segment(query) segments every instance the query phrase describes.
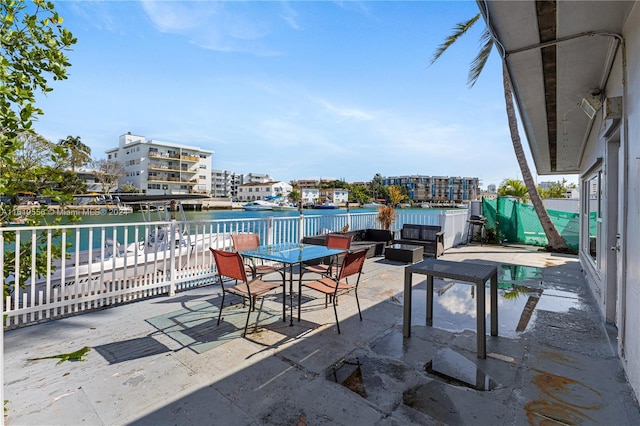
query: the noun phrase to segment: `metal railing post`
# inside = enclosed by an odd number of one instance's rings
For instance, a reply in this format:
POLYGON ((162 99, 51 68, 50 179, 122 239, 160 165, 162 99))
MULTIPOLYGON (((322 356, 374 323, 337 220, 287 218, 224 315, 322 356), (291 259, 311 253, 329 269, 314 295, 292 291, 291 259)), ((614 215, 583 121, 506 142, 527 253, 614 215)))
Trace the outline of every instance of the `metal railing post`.
POLYGON ((274 217, 270 216, 267 219, 267 233, 266 231, 267 237, 267 244, 270 245, 274 244, 274 223, 273 218, 274 217))
POLYGON ((169 296, 175 296, 176 290, 175 276, 177 275, 176 272, 175 246, 176 236, 176 221, 172 219, 169 230, 170 238, 166 240, 166 244, 171 244, 169 249, 170 253, 169 280, 169 296))
POLYGON ((305 220, 304 215, 302 209, 302 205, 300 201, 299 210, 298 231, 299 241, 302 242, 302 241, 305 236, 305 220))

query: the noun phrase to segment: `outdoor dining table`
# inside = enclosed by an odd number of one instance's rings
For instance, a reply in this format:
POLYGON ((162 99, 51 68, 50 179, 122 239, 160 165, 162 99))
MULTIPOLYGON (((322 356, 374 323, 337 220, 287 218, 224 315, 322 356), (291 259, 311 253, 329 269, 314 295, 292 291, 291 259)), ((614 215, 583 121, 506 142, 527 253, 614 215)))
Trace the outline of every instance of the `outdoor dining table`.
MULTIPOLYGON (((289 271, 289 288, 291 321, 289 325, 293 326, 293 302, 294 298, 293 285, 293 280, 294 268, 297 264, 301 269, 303 263, 334 256, 347 251, 343 249, 330 249, 325 246, 319 245, 296 243, 282 243, 284 244, 267 245, 263 245, 254 250, 242 251, 241 253, 244 257, 275 262, 283 264, 289 271)), ((299 273, 299 288, 301 288, 301 283, 302 277, 299 273)), ((298 321, 300 321, 300 306, 298 306, 298 321)), ((285 296, 283 288, 283 301, 285 296)))
POLYGON ((428 326, 432 326, 433 316, 433 281, 434 277, 470 282, 476 285, 477 349, 477 357, 486 359, 485 290, 486 281, 490 279, 491 329, 491 336, 498 336, 497 270, 496 266, 470 262, 458 262, 435 259, 426 259, 421 262, 405 267, 404 290, 403 337, 410 337, 411 331, 412 289, 412 274, 419 274, 426 275, 427 280, 426 305, 426 320, 428 326))

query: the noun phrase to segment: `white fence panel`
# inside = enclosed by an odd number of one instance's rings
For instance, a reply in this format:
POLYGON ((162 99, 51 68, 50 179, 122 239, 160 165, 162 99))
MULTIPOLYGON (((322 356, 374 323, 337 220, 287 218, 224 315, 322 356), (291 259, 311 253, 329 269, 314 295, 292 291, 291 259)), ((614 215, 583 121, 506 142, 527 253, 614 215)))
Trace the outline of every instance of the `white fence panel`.
MULTIPOLYGON (((6 267, 0 269, 0 281, 8 285, 9 293, 4 299, 5 326, 12 327, 160 295, 172 295, 179 291, 214 283, 216 270, 210 248, 232 249, 231 233, 258 232, 262 244, 275 244, 300 241, 304 237, 330 231, 338 231, 349 225, 350 230, 380 228, 376 212, 354 213, 348 212, 344 214, 273 217, 199 221, 166 221, 102 225, 75 225, 31 227, 0 227, 0 263, 6 267), (45 268, 37 269, 37 265, 45 264, 45 268)), ((441 225, 445 233, 445 249, 465 241, 467 211, 444 211, 429 215, 407 211, 399 211, 393 229, 399 229, 405 223, 441 225)))

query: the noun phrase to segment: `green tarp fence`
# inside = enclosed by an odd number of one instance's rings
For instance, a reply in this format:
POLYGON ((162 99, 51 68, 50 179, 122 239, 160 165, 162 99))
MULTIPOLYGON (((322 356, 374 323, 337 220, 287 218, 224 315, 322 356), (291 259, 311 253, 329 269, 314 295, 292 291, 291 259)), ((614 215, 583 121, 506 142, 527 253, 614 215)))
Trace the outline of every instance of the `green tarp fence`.
MULTIPOLYGON (((548 241, 533 206, 519 203, 511 198, 499 197, 495 199, 484 199, 482 204, 483 214, 487 220, 486 230, 495 230, 496 243, 500 242, 517 243, 539 246, 546 246, 548 241)), ((577 251, 579 242, 579 214, 554 210, 547 210, 551 220, 560 234, 565 240, 569 248, 577 251)))

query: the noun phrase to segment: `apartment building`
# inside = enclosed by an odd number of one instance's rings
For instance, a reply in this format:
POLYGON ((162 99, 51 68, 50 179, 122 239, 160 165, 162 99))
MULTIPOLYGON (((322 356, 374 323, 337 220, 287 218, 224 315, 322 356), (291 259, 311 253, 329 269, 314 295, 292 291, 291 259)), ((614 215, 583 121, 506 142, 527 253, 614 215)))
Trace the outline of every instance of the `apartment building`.
POLYGON ((273 179, 267 174, 251 173, 246 174, 242 175, 241 183, 242 185, 246 184, 257 183, 264 183, 273 182, 273 179))
POLYGON ((127 174, 119 180, 119 184, 129 183, 141 189, 143 193, 150 195, 203 194, 208 195, 211 191, 211 163, 213 152, 196 147, 148 139, 139 135, 129 133, 119 136, 119 146, 106 151, 107 159, 122 163, 127 174))
POLYGON ((317 188, 323 185, 335 181, 332 179, 303 179, 294 181, 292 182, 297 183, 299 189, 308 189, 317 188))
POLYGON ((319 197, 321 201, 327 200, 336 204, 346 203, 348 201, 349 191, 345 189, 336 189, 330 188, 332 189, 319 189, 319 197))
POLYGON ((392 186, 390 185, 399 186, 407 189, 409 194, 409 198, 415 202, 427 202, 458 203, 469 200, 477 200, 479 193, 479 178, 461 177, 431 176, 417 175, 409 175, 407 176, 396 176, 384 177, 382 180, 383 185, 392 186))
POLYGON ((292 190, 292 186, 284 182, 281 181, 277 182, 251 183, 246 183, 239 186, 237 199, 241 202, 245 202, 259 200, 264 200, 273 197, 281 196, 285 198, 289 195, 292 190))
POLYGON ((237 198, 238 192, 238 188, 242 183, 242 176, 232 171, 222 170, 212 170, 212 178, 211 182, 212 186, 211 195, 218 198, 237 198))

